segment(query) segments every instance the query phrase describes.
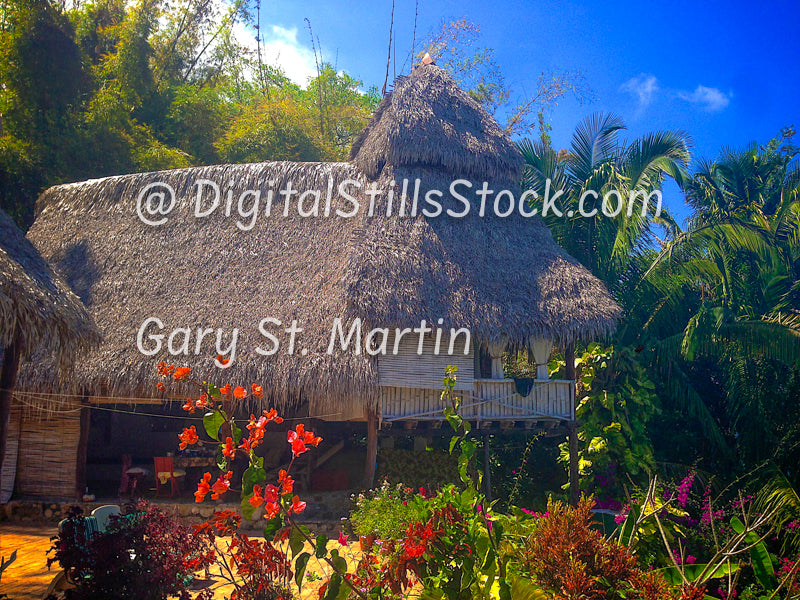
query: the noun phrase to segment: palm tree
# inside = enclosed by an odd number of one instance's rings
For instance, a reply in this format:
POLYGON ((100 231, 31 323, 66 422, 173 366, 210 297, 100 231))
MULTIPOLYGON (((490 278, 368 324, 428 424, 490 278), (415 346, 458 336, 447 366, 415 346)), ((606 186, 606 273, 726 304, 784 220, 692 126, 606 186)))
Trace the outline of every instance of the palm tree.
POLYGON ((652 311, 635 328, 637 334, 651 342, 654 351, 652 364, 665 383, 665 392, 700 420, 706 435, 720 443, 722 422, 712 420, 706 398, 698 392, 689 371, 695 358, 710 359, 716 364, 726 425, 746 463, 761 460, 790 435, 797 436, 792 428, 782 433, 779 413, 793 410, 786 397, 795 395, 796 368, 800 363, 800 175, 795 157, 798 150, 790 144, 791 131, 763 146, 753 144, 741 151, 723 150, 715 161, 703 161, 684 187, 686 198, 693 211, 686 231, 676 231, 645 273, 640 290, 650 293, 652 311))
MULTIPOLYGON (((597 275, 615 292, 625 286, 627 271, 635 257, 653 245, 653 225, 658 224, 673 230, 675 225, 668 212, 649 201, 643 213, 638 205, 634 211, 628 210, 627 201, 636 191, 648 195, 659 188, 667 175, 681 183, 685 180, 691 138, 681 131, 660 131, 645 135, 627 144, 619 139, 620 132, 626 128, 623 121, 614 115, 598 113, 590 116, 576 127, 569 150, 558 152, 545 142, 524 140, 517 145, 525 158, 524 185, 544 198, 550 180, 550 190, 564 190, 559 207, 564 216, 545 214, 544 218, 558 243, 597 275), (625 201, 625 208, 611 218, 602 212, 603 196, 611 190, 616 190, 625 201), (595 191, 597 196, 583 194, 588 191, 595 191), (594 217, 585 217, 595 210, 594 217), (581 196, 584 200, 581 213, 581 196)), ((616 201, 611 200, 609 210, 614 212, 616 201)))

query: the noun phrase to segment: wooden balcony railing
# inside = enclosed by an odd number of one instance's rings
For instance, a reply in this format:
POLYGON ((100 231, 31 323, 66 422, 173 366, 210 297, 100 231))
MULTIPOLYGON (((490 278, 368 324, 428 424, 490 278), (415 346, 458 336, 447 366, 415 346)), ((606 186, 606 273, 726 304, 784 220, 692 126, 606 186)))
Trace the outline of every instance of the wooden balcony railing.
MULTIPOLYGON (((504 379, 476 379, 471 391, 455 392, 462 400, 460 415, 471 421, 574 421, 575 401, 575 382, 570 380, 536 380, 528 393, 525 397, 518 393, 514 380, 504 379)), ((441 400, 441 390, 405 387, 383 387, 381 398, 381 419, 385 422, 402 421, 430 421, 443 420, 443 404, 441 400)))

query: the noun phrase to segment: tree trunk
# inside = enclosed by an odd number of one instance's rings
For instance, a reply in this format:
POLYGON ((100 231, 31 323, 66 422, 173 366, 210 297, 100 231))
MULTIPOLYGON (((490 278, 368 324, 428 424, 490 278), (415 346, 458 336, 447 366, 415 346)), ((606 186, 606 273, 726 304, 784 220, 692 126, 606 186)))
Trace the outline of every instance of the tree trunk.
POLYGON ((86 398, 81 400, 82 408, 80 414, 80 430, 76 461, 76 485, 75 489, 76 499, 81 502, 87 487, 87 455, 90 426, 90 415, 91 411, 86 398))
POLYGON ((5 347, 3 353, 2 369, 0 372, 0 478, 2 475, 2 469, 10 425, 10 416, 13 393, 13 389, 15 385, 20 360, 21 348, 21 341, 17 337, 14 342, 9 346, 5 347))
POLYGON ((484 473, 485 491, 487 502, 492 502, 491 483, 491 473, 490 450, 490 436, 487 431, 484 435, 484 473))
MULTIPOLYGON (((578 441, 577 422, 574 417, 574 405, 576 394, 573 389, 573 419, 568 424, 569 450, 569 478, 570 502, 573 506, 577 505, 580 498, 578 441)), ((571 343, 566 346, 564 353, 565 357, 565 373, 566 379, 574 381, 576 377, 574 364, 575 360, 574 344, 571 343)))
POLYGON ((367 419, 368 434, 367 435, 367 452, 364 473, 364 488, 369 489, 373 488, 376 467, 378 434, 378 417, 376 409, 369 409, 367 419))

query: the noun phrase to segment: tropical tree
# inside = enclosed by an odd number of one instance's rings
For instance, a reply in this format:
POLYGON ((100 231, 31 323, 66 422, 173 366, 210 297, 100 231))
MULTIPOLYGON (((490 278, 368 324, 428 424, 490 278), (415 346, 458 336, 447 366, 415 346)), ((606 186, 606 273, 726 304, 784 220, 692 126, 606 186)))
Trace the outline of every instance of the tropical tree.
POLYGON ((611 114, 596 113, 585 119, 576 127, 569 150, 557 151, 545 141, 522 140, 518 145, 525 159, 524 185, 538 194, 537 207, 541 214, 547 196, 554 197, 559 190, 564 192, 554 204, 554 209, 542 215, 558 243, 605 282, 613 292, 619 293, 629 282, 628 271, 636 257, 652 247, 656 224, 675 229, 675 222, 651 193, 659 191, 665 177, 670 176, 681 184, 685 179, 691 141, 688 135, 679 131, 661 131, 648 134, 627 143, 618 138, 626 126, 621 119, 611 114), (635 207, 628 201, 638 198, 640 205, 635 207))
POLYGON ((723 435, 738 447, 738 458, 745 467, 780 456, 798 438, 796 428, 797 365, 800 358, 800 207, 798 200, 800 177, 796 159, 798 150, 791 142, 793 130, 785 130, 780 137, 762 146, 752 144, 743 150, 723 150, 715 161, 702 161, 683 187, 692 212, 687 231, 678 231, 654 258, 639 289, 640 299, 649 298, 648 308, 640 302, 639 317, 628 330, 653 349, 652 364, 666 382, 663 391, 691 416, 698 417, 706 434, 723 447, 723 435))

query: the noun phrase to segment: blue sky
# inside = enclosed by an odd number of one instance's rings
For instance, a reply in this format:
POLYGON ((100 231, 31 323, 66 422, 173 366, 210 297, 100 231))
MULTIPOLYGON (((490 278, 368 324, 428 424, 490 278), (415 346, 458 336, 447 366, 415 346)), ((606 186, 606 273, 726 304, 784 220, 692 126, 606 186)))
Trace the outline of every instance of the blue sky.
MULTIPOLYGON (((713 157, 722 146, 742 146, 751 141, 767 142, 785 125, 800 124, 800 4, 796 2, 671 2, 667 3, 522 1, 500 2, 420 0, 417 39, 423 38, 443 20, 464 16, 481 26, 481 44, 492 49, 516 100, 534 91, 539 73, 553 69, 581 70, 595 100, 583 105, 572 99, 562 100, 551 115, 553 141, 556 146, 567 146, 576 123, 592 111, 612 111, 628 122, 630 137, 655 129, 683 129, 694 138, 694 156, 713 157)), ((367 85, 382 85, 385 71, 391 1, 377 0, 288 2, 279 0, 262 5, 261 20, 268 60, 277 60, 299 81, 313 69, 313 54, 304 18, 309 17, 325 58, 367 85)), ((396 0, 395 23, 398 71, 411 46, 415 6, 414 1, 396 0)), ((668 206, 682 218, 686 215, 678 190, 671 186, 665 192, 668 206)))

